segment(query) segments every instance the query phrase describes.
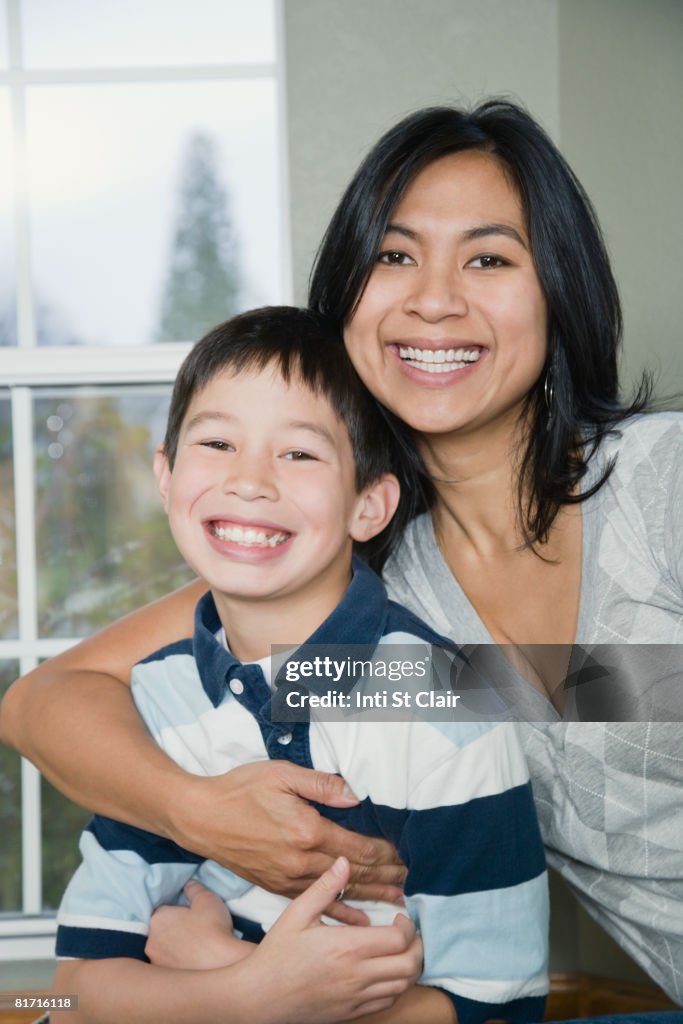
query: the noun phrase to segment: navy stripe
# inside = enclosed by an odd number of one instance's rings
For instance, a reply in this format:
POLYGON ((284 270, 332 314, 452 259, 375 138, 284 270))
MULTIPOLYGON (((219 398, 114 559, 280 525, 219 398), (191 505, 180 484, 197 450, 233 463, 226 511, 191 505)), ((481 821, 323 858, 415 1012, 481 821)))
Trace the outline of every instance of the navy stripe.
POLYGON ((193 639, 190 637, 172 643, 154 652, 137 663, 139 665, 162 661, 169 657, 176 655, 188 655, 193 656, 193 639))
POLYGON ((266 934, 262 926, 257 922, 232 913, 233 928, 242 934, 243 939, 255 943, 260 943, 266 934))
POLYGON ((441 989, 451 1000, 456 1010, 458 1024, 479 1024, 491 1020, 502 1019, 507 1024, 527 1024, 543 1020, 546 1000, 544 996, 522 998, 504 1003, 487 1003, 476 1001, 441 989))
POLYGON ((83 959, 101 959, 123 957, 136 959, 149 962, 144 952, 147 936, 110 929, 78 927, 60 925, 57 930, 56 943, 56 956, 83 959))
POLYGON ((403 606, 393 601, 389 601, 387 618, 384 630, 384 635, 396 632, 403 632, 408 633, 425 642, 449 648, 457 652, 457 646, 449 639, 438 633, 420 618, 403 606))
POLYGON ((409 871, 405 894, 452 895, 514 886, 535 878, 545 870, 545 859, 529 782, 497 794, 473 799, 463 804, 410 811, 374 804, 368 797, 355 807, 339 809, 315 804, 321 815, 349 829, 367 835, 385 838, 394 844, 409 871), (474 843, 468 839, 476 835, 474 843))
MULTIPOLYGON (((399 853, 409 870, 405 894, 449 895, 511 887, 535 878, 545 871, 545 858, 530 787, 528 783, 495 795, 473 799, 464 804, 412 812, 398 848, 399 853), (477 837, 473 843, 467 840, 472 836, 477 837)), ((383 814, 378 810, 380 821, 383 814)))
POLYGON ((84 831, 90 831, 96 838, 100 846, 106 851, 119 850, 133 851, 149 864, 162 863, 202 863, 205 858, 185 849, 168 839, 130 825, 124 824, 104 816, 96 815, 91 820, 84 831))

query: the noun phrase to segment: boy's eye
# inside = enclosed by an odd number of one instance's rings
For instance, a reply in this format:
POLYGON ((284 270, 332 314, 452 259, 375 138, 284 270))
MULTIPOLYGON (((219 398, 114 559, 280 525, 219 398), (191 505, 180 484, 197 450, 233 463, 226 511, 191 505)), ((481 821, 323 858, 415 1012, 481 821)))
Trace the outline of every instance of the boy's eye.
POLYGON ((377 262, 387 265, 400 266, 407 265, 415 261, 407 254, 397 250, 389 250, 380 253, 377 258, 377 262))
POLYGON ((509 262, 501 257, 493 254, 482 254, 469 261, 468 266, 478 269, 495 269, 504 266, 510 266, 509 262))
POLYGON ((200 442, 200 446, 206 447, 218 451, 234 451, 234 447, 224 440, 214 439, 213 439, 200 442))
POLYGON ((285 453, 284 458, 293 461, 315 460, 315 457, 309 453, 301 450, 292 450, 285 453))

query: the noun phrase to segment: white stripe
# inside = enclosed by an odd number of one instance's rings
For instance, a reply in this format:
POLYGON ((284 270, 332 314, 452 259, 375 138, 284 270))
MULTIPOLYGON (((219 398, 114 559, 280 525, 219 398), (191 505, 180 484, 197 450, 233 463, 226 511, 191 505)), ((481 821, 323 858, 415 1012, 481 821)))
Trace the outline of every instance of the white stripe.
POLYGON ((156 741, 173 760, 187 771, 202 775, 218 775, 240 765, 268 758, 262 735, 256 719, 235 699, 229 699, 217 709, 212 709, 199 717, 192 724, 163 727, 155 736, 156 741))
POLYGON ((339 772, 360 799, 369 797, 376 803, 398 808, 421 810, 448 805, 464 804, 474 798, 495 795, 528 781, 528 770, 516 729, 506 724, 488 728, 463 748, 458 747, 458 723, 398 722, 373 722, 356 719, 339 722, 311 722, 310 747, 314 767, 324 771, 339 772))
POLYGON ((519 981, 504 981, 486 980, 457 976, 429 977, 428 981, 422 980, 422 984, 428 984, 432 987, 438 987, 456 995, 460 995, 466 998, 486 1003, 502 1003, 521 998, 537 997, 546 995, 549 987, 547 974, 543 972, 533 977, 519 981))

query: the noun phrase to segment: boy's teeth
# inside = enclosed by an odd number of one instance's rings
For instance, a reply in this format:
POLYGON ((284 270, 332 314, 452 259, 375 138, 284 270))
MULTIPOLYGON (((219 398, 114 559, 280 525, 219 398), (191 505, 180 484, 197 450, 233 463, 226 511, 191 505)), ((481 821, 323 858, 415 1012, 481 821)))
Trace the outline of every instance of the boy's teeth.
POLYGON ((284 543, 290 535, 282 532, 271 533, 253 528, 244 528, 234 525, 226 527, 222 527, 214 524, 212 532, 219 539, 254 546, 262 546, 275 547, 284 543))
POLYGON ((399 346, 399 355, 402 360, 422 370, 433 373, 442 373, 464 368, 466 366, 479 360, 481 353, 479 348, 422 349, 409 346, 399 346))

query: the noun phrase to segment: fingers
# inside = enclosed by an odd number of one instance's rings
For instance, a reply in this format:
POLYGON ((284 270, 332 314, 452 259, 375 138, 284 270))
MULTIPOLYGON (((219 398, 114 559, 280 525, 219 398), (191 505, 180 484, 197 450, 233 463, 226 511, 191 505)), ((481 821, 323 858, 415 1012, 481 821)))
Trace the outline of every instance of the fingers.
POLYGON ((359 927, 370 926, 370 918, 362 911, 357 908, 348 906, 344 901, 336 900, 326 908, 324 912, 326 916, 347 925, 359 927))
POLYGON ((342 778, 334 774, 313 770, 290 764, 288 768, 289 784, 292 791, 304 799, 336 807, 346 807, 358 804, 359 800, 342 778))
POLYGON ((371 837, 350 831, 331 821, 321 817, 317 831, 317 850, 332 855, 344 855, 352 864, 352 881, 357 882, 376 882, 399 885, 403 882, 406 870, 394 846, 385 840, 371 837))
POLYGON ((349 864, 345 857, 339 857, 308 889, 296 898, 284 912, 275 926, 276 929, 281 922, 296 929, 305 928, 318 921, 325 910, 347 884, 349 877, 349 864))

